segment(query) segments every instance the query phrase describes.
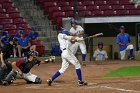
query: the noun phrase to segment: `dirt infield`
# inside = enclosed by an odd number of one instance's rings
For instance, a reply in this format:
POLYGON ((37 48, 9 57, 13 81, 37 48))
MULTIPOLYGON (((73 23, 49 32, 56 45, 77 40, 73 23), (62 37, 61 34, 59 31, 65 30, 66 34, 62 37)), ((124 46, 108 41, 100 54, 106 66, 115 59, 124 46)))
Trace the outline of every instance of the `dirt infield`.
POLYGON ((87 81, 88 82, 88 86, 83 86, 81 87, 77 86, 77 79, 74 67, 71 64, 69 67, 66 72, 57 79, 52 83, 52 86, 48 86, 46 80, 50 78, 61 66, 61 62, 51 63, 40 65, 39 67, 37 66, 34 67, 31 72, 39 76, 43 79, 43 83, 41 84, 25 84, 27 83, 23 80, 19 79, 14 82, 15 83, 9 86, 0 86, 0 93, 140 93, 140 77, 126 77, 110 78, 106 78, 102 77, 104 74, 109 72, 117 68, 127 66, 136 66, 140 65, 140 62, 136 61, 107 61, 105 62, 98 62, 94 63, 92 62, 88 62, 88 64, 86 67, 82 67, 83 77, 83 79, 87 81))

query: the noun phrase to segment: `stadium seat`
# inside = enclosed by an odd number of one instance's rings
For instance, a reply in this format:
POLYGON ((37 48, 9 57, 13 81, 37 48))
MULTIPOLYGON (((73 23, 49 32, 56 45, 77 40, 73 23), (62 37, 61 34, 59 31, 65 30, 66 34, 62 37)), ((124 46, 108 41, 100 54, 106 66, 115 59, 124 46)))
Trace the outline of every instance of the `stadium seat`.
POLYGON ((103 10, 109 10, 113 8, 109 5, 102 5, 98 7, 100 8, 98 9, 103 10))
POLYGON ((136 10, 137 9, 139 10, 140 8, 136 8, 135 9, 134 5, 124 5, 124 9, 136 10))
POLYGON ((138 10, 129 10, 129 14, 132 15, 140 15, 140 11, 138 10))
POLYGON ((92 5, 90 6, 94 5, 94 1, 84 1, 83 0, 82 5, 87 6, 89 6, 92 5))
POLYGON ((9 32, 7 33, 13 36, 15 36, 15 34, 19 31, 15 30, 8 29, 5 31, 9 32))
POLYGON ((16 29, 16 25, 10 24, 5 24, 4 27, 5 30, 15 30, 16 29))
POLYGON ((106 10, 108 11, 104 11, 104 15, 107 16, 115 16, 116 15, 116 11, 110 10, 106 10))
POLYGON ((61 7, 61 10, 66 12, 67 11, 73 11, 74 9, 74 7, 68 6, 64 7, 61 7))
POLYGON ((67 11, 66 13, 66 17, 73 17, 74 16, 74 12, 72 11, 67 11))
POLYGON ((77 9, 78 7, 78 11, 85 11, 86 10, 86 6, 78 6, 77 9))
POLYGON ((15 18, 17 19, 13 19, 14 24, 19 24, 20 23, 24 24, 25 22, 26 21, 22 18, 15 18))
POLYGON ((12 19, 19 18, 24 18, 22 17, 21 17, 20 13, 16 12, 18 13, 11 13, 9 14, 9 18, 14 18, 12 19))
POLYGON ((130 4, 129 0, 120 0, 120 4, 122 5, 127 4, 125 5, 130 5, 131 3, 130 4))
POLYGON ((124 5, 112 5, 112 8, 113 10, 117 10, 124 9, 124 5))
POLYGON ((80 13, 79 11, 79 16, 82 17, 90 17, 91 15, 91 11, 81 11, 80 13))
POLYGON ((13 1, 10 0, 0 0, 0 3, 11 2, 13 1))
POLYGON ((49 17, 51 18, 53 14, 53 12, 61 12, 61 8, 56 6, 52 7, 49 7, 49 9, 45 9, 45 13, 48 13, 49 17))
POLYGON ((31 43, 31 45, 36 45, 36 50, 39 54, 41 56, 45 54, 45 47, 42 42, 43 41, 37 40, 32 40, 31 43))
POLYGON ((104 12, 105 11, 92 11, 91 15, 94 16, 103 16, 104 12))
POLYGON ((14 7, 10 7, 6 9, 6 12, 9 13, 17 13, 18 11, 18 9, 14 7))
POLYGON ((116 10, 116 14, 119 16, 124 15, 129 15, 129 10, 116 10))
POLYGON ((9 17, 9 15, 4 13, 0 13, 0 19, 5 19, 9 17))
POLYGON ((55 2, 45 2, 44 5, 44 9, 47 9, 45 8, 56 6, 58 4, 55 2))
POLYGON ((96 1, 93 3, 96 5, 102 5, 106 4, 106 1, 100 0, 96 1))
POLYGON ((70 5, 69 2, 58 2, 57 5, 61 7, 65 7, 70 5))
POLYGON ((119 4, 119 0, 109 0, 105 3, 108 5, 115 5, 119 4))
POLYGON ((10 7, 14 7, 15 6, 11 3, 13 2, 8 2, 10 3, 2 3, 2 8, 6 9, 10 7))
POLYGON ((96 5, 92 6, 87 6, 86 10, 87 8, 87 11, 91 10, 91 11, 95 10, 99 10, 99 6, 96 5))
POLYGON ((2 9, 2 4, 0 4, 0 9, 2 9))
POLYGON ((1 23, 4 24, 12 24, 13 22, 13 20, 11 19, 1 19, 1 23))
POLYGON ((65 12, 60 12, 62 11, 58 12, 53 12, 52 18, 55 19, 57 17, 65 17, 66 13, 65 15, 65 12))
POLYGON ((6 12, 6 10, 1 8, 0 7, 0 12, 1 14, 6 12))

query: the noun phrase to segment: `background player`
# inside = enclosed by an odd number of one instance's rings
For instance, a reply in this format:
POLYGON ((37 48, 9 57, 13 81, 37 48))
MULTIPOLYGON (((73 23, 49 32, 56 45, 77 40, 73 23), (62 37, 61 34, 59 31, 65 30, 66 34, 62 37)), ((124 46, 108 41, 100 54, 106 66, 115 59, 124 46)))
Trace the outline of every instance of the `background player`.
POLYGON ((131 42, 130 37, 128 33, 125 33, 125 27, 123 26, 120 27, 120 32, 117 36, 116 41, 119 46, 120 53, 121 59, 122 60, 126 59, 125 58, 125 54, 126 50, 130 50, 130 54, 128 55, 130 55, 130 59, 133 59, 133 51, 134 47, 133 46, 130 42, 130 40, 131 42))
MULTIPOLYGON (((79 47, 82 53, 82 65, 85 66, 86 66, 86 61, 85 63, 86 59, 86 53, 87 55, 86 47, 84 39, 83 41, 75 42, 71 47, 72 52, 75 54, 77 52, 78 48, 79 47)), ((76 20, 72 20, 71 23, 70 35, 75 36, 79 36, 77 37, 83 38, 84 33, 84 29, 79 25, 77 24, 76 20)))
POLYGON ((52 82, 53 81, 59 76, 63 73, 64 73, 67 68, 68 68, 69 64, 70 63, 74 65, 75 67, 78 79, 78 84, 79 86, 86 85, 88 84, 86 82, 82 80, 81 67, 80 63, 79 62, 72 52, 71 51, 70 49, 71 43, 70 41, 73 40, 75 40, 75 37, 73 36, 69 36, 68 37, 69 33, 67 30, 63 30, 61 34, 60 32, 58 35, 58 40, 60 44, 60 48, 62 51, 61 58, 62 56, 62 65, 61 69, 54 74, 49 80, 47 80, 49 86, 51 86, 52 82))
POLYGON ((93 57, 94 57, 96 61, 100 61, 105 60, 108 58, 107 53, 104 49, 103 51, 103 44, 104 43, 100 42, 98 44, 98 48, 99 49, 95 50, 93 57))

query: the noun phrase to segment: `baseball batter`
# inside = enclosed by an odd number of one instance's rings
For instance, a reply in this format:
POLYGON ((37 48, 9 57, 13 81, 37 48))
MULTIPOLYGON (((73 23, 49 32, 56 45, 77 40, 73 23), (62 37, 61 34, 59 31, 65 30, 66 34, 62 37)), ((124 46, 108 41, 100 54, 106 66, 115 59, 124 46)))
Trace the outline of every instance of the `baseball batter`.
POLYGON ((87 84, 86 82, 82 80, 81 67, 80 63, 79 62, 70 49, 71 43, 71 42, 69 41, 74 40, 77 38, 73 36, 67 36, 69 35, 69 31, 65 30, 62 31, 62 32, 58 34, 58 39, 60 46, 61 51, 62 49, 61 59, 62 57, 62 65, 61 69, 56 72, 49 80, 47 80, 48 85, 51 86, 52 82, 59 76, 63 73, 65 72, 69 65, 69 63, 73 64, 75 67, 78 79, 78 85, 80 86, 87 85, 87 84))
MULTIPOLYGON (((79 47, 82 53, 82 65, 85 66, 86 66, 86 61, 85 63, 86 59, 86 53, 87 55, 86 47, 84 39, 83 41, 75 42, 71 47, 71 51, 72 49, 73 54, 77 54, 76 53, 78 49, 78 47, 79 47)), ((77 37, 83 38, 84 33, 84 29, 79 25, 77 23, 75 20, 72 20, 71 23, 70 35, 75 36, 79 36, 77 37)))
POLYGON ((119 46, 120 53, 121 57, 121 60, 125 60, 125 54, 126 50, 130 50, 130 54, 128 55, 130 55, 130 59, 133 59, 133 51, 134 47, 133 46, 130 42, 130 37, 128 33, 125 33, 125 27, 123 26, 120 27, 120 32, 117 36, 116 41, 119 46))

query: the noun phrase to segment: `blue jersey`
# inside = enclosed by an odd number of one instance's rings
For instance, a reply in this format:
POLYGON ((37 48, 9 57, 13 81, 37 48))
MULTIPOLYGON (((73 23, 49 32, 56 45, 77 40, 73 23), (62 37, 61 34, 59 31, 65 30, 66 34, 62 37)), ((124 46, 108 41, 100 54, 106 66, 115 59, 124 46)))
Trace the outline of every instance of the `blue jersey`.
POLYGON ((20 34, 18 33, 16 33, 15 37, 18 38, 20 38, 20 34))
POLYGON ((4 44, 8 44, 8 40, 7 39, 9 35, 7 32, 1 32, 0 36, 2 44, 3 43, 4 44))
POLYGON ((24 38, 18 38, 18 44, 23 47, 29 46, 27 45, 30 43, 28 38, 26 37, 24 38))
POLYGON ((28 37, 29 39, 34 40, 38 38, 39 34, 36 32, 31 32, 33 31, 29 32, 28 37))
MULTIPOLYGON (((117 36, 116 41, 118 43, 127 44, 130 43, 130 38, 129 34, 125 33, 123 34, 119 33, 117 36)), ((119 44, 119 50, 122 51, 126 49, 128 47, 125 45, 121 45, 119 44)))

